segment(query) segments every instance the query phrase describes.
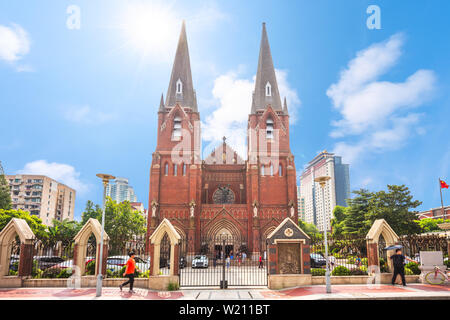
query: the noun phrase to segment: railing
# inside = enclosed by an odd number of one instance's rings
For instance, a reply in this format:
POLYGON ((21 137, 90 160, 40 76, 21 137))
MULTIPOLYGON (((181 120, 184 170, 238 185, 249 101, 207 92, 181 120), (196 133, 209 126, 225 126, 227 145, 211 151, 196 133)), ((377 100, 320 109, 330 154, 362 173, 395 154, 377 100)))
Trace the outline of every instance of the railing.
MULTIPOLYGON (((366 241, 364 237, 334 237, 328 239, 328 258, 330 269, 332 275, 366 275, 368 262, 367 257, 366 241)), ((319 236, 313 237, 311 239, 310 260, 311 272, 313 276, 325 275, 326 264, 325 253, 325 241, 319 236)))

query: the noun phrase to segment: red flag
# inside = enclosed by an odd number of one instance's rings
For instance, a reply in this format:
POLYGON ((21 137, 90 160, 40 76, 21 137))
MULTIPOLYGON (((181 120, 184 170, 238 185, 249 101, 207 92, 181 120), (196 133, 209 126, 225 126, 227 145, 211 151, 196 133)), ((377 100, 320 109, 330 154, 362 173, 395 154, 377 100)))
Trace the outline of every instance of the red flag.
POLYGON ((449 186, 445 181, 441 180, 440 180, 440 185, 441 189, 445 189, 444 188, 448 189, 449 187, 449 186))

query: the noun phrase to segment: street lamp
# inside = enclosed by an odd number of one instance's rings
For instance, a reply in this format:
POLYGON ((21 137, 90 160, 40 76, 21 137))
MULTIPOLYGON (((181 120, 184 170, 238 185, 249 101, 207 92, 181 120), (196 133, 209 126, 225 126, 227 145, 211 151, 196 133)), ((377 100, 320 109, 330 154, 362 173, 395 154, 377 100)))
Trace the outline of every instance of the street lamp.
POLYGON ((105 213, 106 191, 109 180, 117 179, 114 176, 106 174, 97 174, 96 176, 102 179, 103 185, 103 204, 102 221, 101 225, 102 225, 101 233, 100 248, 100 254, 98 263, 99 263, 97 267, 99 271, 98 272, 96 290, 96 297, 100 297, 102 293, 102 271, 103 257, 104 235, 104 227, 105 213))
POLYGON ((326 269, 326 291, 327 293, 331 293, 330 269, 329 266, 328 250, 327 235, 327 227, 325 210, 325 206, 324 189, 327 181, 331 179, 329 176, 322 176, 314 179, 314 181, 319 183, 321 187, 322 191, 322 196, 323 218, 324 240, 325 245, 325 249, 326 269))

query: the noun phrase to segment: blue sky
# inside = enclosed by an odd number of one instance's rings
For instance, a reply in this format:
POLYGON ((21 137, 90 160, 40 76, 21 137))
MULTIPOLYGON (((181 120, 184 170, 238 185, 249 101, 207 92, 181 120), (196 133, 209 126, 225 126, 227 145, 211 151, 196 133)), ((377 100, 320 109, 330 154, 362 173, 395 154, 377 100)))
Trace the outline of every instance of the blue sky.
MULTIPOLYGON (((306 163, 322 150, 335 151, 350 164, 351 188, 383 189, 387 184, 406 184, 425 209, 440 205, 438 177, 449 180, 450 143, 449 134, 450 104, 450 43, 448 39, 450 28, 446 14, 450 9, 449 1, 221 1, 87 1, 87 0, 0 1, 0 88, 1 128, 0 157, 7 173, 39 171, 77 188, 76 217, 80 215, 88 198, 100 204, 102 188, 94 174, 104 172, 129 178, 140 200, 147 206, 149 165, 156 141, 156 119, 161 93, 166 93, 182 19, 186 20, 192 71, 202 120, 203 146, 207 149, 215 145, 224 134, 230 137, 229 142, 238 150, 244 150, 246 120, 251 106, 249 101, 256 71, 262 21, 266 23, 281 93, 287 96, 292 119, 291 130, 291 146, 299 175, 306 163), (381 8, 381 30, 368 30, 366 9, 373 3, 381 8), (80 9, 80 29, 67 28, 68 8, 73 5, 80 9), (225 112, 230 118, 219 117, 225 112)), ((444 191, 446 205, 450 200, 449 191, 444 191)))

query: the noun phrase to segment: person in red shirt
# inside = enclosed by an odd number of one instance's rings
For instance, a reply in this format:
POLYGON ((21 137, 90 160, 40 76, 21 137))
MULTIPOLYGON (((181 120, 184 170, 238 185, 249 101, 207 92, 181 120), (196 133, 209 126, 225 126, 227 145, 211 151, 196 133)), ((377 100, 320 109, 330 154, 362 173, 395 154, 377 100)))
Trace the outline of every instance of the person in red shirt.
MULTIPOLYGON (((126 264, 126 269, 123 275, 123 276, 128 278, 128 280, 119 286, 121 292, 124 285, 125 287, 128 283, 130 286, 130 293, 135 293, 133 290, 135 272, 136 270, 136 264, 134 259, 135 255, 133 251, 129 253, 130 257, 126 264)), ((140 272, 138 268, 137 271, 139 271, 140 272)))

